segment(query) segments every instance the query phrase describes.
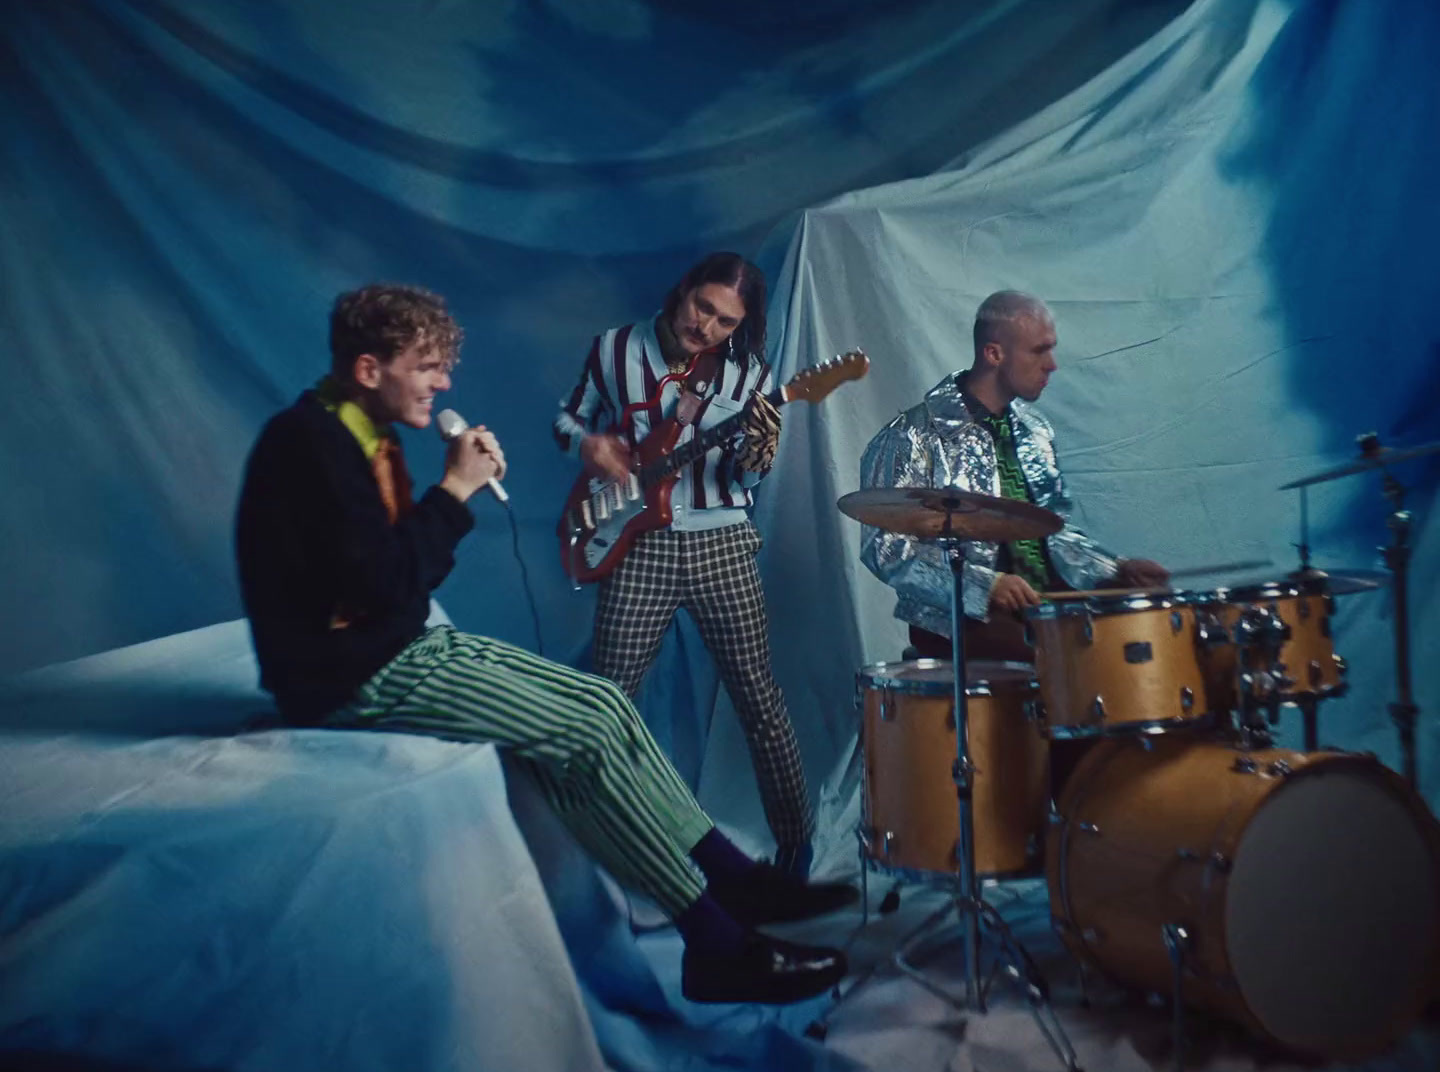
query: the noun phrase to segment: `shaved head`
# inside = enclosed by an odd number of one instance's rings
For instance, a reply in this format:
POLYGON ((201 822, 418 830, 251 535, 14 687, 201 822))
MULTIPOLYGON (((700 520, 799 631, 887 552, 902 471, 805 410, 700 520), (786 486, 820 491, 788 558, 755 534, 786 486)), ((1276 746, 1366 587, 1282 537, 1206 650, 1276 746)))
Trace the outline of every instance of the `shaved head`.
POLYGON ((1017 324, 1024 320, 1053 325, 1053 316, 1044 302, 1034 295, 1014 290, 1003 290, 991 294, 982 303, 977 311, 974 327, 974 352, 978 361, 986 344, 995 343, 1007 348, 1012 344, 1017 324))

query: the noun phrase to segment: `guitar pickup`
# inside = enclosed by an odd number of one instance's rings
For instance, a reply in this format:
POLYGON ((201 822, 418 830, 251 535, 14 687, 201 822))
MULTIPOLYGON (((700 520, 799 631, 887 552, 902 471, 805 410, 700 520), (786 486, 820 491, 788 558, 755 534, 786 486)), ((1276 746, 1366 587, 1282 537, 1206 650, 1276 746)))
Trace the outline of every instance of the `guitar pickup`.
POLYGON ((638 474, 632 473, 627 476, 625 484, 624 495, 631 501, 635 501, 640 499, 642 495, 642 491, 638 474))
POLYGON ((580 528, 584 530, 594 529, 595 525, 594 515, 590 502, 586 500, 579 503, 579 508, 581 523, 580 528))

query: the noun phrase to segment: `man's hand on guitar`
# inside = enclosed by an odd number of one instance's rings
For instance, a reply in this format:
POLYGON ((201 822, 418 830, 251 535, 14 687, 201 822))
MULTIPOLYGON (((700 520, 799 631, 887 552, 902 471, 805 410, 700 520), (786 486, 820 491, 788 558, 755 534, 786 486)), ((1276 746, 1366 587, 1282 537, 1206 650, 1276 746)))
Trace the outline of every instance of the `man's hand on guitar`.
POLYGON ((763 472, 772 465, 778 444, 781 422, 779 411, 765 395, 756 393, 747 408, 744 426, 744 439, 737 457, 738 464, 745 470, 753 472, 763 472))
POLYGON ((619 436, 611 434, 585 435, 580 446, 580 456, 586 472, 593 476, 624 480, 630 472, 632 464, 631 451, 619 436))

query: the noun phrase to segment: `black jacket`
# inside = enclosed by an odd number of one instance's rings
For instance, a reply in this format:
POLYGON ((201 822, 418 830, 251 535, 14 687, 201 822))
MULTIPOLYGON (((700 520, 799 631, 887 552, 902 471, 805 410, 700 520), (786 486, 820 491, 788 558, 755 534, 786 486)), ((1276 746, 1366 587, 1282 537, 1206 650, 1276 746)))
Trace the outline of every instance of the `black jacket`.
POLYGON ((390 525, 369 460, 351 431, 308 390, 289 408, 268 421, 248 459, 236 520, 236 551, 242 595, 261 672, 261 685, 273 694, 283 717, 292 724, 313 725, 349 700, 360 686, 424 631, 431 593, 453 568, 455 547, 475 523, 467 507, 439 487, 430 487, 405 517, 390 525), (332 617, 341 610, 352 623, 344 629, 331 628, 332 617))

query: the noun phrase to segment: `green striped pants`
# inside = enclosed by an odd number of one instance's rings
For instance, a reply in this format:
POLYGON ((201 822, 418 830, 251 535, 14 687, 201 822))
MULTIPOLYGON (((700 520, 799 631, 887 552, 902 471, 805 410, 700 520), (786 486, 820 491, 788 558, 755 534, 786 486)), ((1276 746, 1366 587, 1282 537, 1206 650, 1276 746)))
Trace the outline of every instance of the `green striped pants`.
POLYGON ((503 642, 436 625, 414 641, 359 689, 353 701, 330 717, 327 726, 409 733, 467 742, 488 742, 504 749, 530 777, 576 839, 621 885, 649 897, 673 917, 695 902, 704 889, 704 880, 687 853, 713 827, 622 691, 610 681, 570 669, 503 642))

